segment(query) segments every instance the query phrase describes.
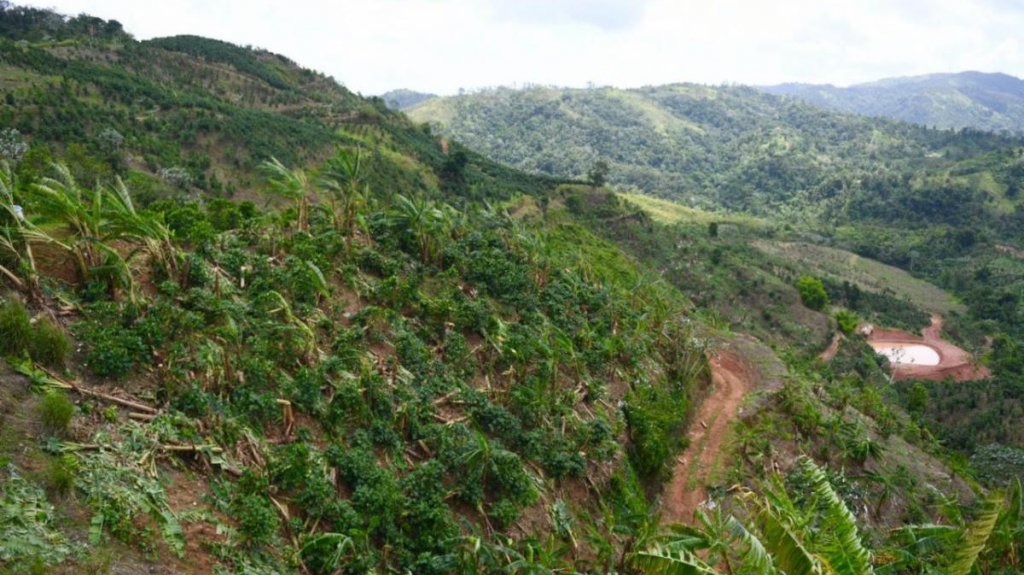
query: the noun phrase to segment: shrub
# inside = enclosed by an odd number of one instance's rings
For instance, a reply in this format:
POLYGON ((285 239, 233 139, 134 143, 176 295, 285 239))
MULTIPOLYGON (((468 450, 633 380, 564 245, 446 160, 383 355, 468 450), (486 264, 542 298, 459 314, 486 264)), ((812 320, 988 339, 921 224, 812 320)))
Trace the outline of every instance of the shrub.
POLYGON ((858 324, 858 319, 856 314, 847 310, 840 310, 836 315, 837 323, 840 331, 846 335, 850 335, 855 331, 858 324))
POLYGON ((109 325, 96 321, 84 321, 75 326, 76 332, 87 347, 86 364, 96 375, 115 378, 124 376, 131 371, 139 360, 143 358, 146 350, 144 342, 135 332, 118 325, 109 325))
POLYGON ((5 355, 15 355, 20 354, 26 350, 31 340, 31 324, 28 312, 20 302, 14 301, 8 301, 0 305, 0 346, 0 350, 5 355))
POLYGON ((61 328, 49 320, 43 319, 33 322, 28 311, 22 303, 11 300, 0 305, 0 351, 5 355, 23 355, 27 353, 33 360, 54 367, 62 367, 71 347, 67 336, 61 328))
POLYGON ((74 486, 75 477, 75 473, 77 466, 77 459, 70 455, 65 455, 52 459, 48 464, 45 475, 45 482, 50 492, 61 496, 69 494, 74 486))
POLYGON ((246 495, 237 499, 232 507, 233 514, 238 520, 239 531, 248 545, 256 547, 269 543, 280 527, 280 520, 276 511, 266 498, 256 495, 246 495))
POLYGON ((811 276, 803 276, 798 279, 797 286, 801 300, 806 307, 815 310, 823 310, 829 303, 828 295, 821 280, 811 276))
POLYGON ((38 409, 40 420, 45 430, 54 435, 62 435, 66 432, 74 411, 74 406, 63 392, 54 390, 46 393, 41 400, 38 409))
POLYGON ((35 325, 31 333, 29 353, 33 360, 52 367, 62 367, 71 348, 71 344, 66 334, 62 328, 47 319, 41 319, 35 325))

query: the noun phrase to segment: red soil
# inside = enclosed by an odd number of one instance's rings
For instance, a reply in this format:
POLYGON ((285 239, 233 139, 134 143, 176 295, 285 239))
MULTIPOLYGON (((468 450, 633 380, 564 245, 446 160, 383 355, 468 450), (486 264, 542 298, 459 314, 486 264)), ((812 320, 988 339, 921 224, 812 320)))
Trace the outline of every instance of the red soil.
POLYGON ((842 339, 842 335, 840 332, 836 332, 833 337, 829 346, 819 355, 819 359, 824 362, 830 361, 834 358, 838 351, 842 339))
POLYGON ((670 482, 665 489, 662 507, 662 522, 667 523, 692 522, 694 512, 707 498, 706 485, 721 451, 730 426, 735 419, 746 393, 754 387, 754 375, 738 355, 730 351, 722 350, 709 360, 711 369, 713 390, 703 403, 697 416, 691 424, 688 432, 689 448, 678 459, 670 482))
POLYGON ((957 381, 971 381, 990 377, 990 372, 986 367, 977 365, 971 355, 964 350, 941 338, 942 318, 933 314, 931 325, 923 330, 920 337, 901 330, 875 328, 867 338, 868 342, 874 344, 921 344, 931 347, 938 353, 940 360, 938 365, 933 366, 906 364, 894 364, 893 377, 898 380, 909 379, 940 380, 951 378, 957 381))

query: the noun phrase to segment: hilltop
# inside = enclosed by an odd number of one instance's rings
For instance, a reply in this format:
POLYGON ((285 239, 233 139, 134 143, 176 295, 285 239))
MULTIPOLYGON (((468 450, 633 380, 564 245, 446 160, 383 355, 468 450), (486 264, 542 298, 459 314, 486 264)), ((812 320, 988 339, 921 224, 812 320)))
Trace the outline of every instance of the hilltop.
POLYGON ((384 93, 379 96, 390 108, 397 110, 403 110, 437 97, 435 94, 426 93, 405 89, 396 89, 384 93))
POLYGON ((969 128, 994 132, 1024 133, 1024 80, 1004 73, 962 72, 893 78, 845 87, 826 85, 792 83, 761 87, 767 93, 790 96, 815 105, 844 112, 890 118, 942 129, 958 129, 969 128))

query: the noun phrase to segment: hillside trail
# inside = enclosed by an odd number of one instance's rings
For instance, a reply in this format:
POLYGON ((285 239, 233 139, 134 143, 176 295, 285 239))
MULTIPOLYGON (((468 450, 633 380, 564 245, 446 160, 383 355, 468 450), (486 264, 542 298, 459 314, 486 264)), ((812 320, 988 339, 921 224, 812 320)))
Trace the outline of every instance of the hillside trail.
POLYGON ((842 338, 842 334, 839 332, 835 332, 829 346, 818 356, 820 361, 829 362, 834 358, 838 351, 842 338))
POLYGON ((754 386, 752 374, 741 357, 733 351, 722 350, 709 360, 712 377, 712 391, 702 404, 688 431, 689 447, 677 460, 671 479, 665 490, 662 505, 662 523, 692 523, 694 511, 707 499, 706 485, 710 479, 720 455, 731 425, 737 416, 745 396, 754 386))

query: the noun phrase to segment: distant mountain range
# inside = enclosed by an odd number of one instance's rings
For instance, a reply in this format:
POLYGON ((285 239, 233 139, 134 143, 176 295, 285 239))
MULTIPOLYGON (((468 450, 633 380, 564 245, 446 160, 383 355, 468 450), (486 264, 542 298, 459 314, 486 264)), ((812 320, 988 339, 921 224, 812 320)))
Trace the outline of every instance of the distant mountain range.
POLYGON ((1024 132, 1024 80, 1005 74, 967 71, 959 73, 937 74, 889 79, 842 88, 831 85, 822 85, 790 83, 758 88, 771 94, 792 96, 816 105, 851 113, 891 118, 939 128, 974 128, 996 132, 1007 131, 1019 134, 1024 132))
POLYGON ((434 94, 419 92, 413 90, 403 89, 396 89, 384 93, 379 96, 389 108, 396 110, 403 110, 414 106, 425 101, 438 97, 434 94))

